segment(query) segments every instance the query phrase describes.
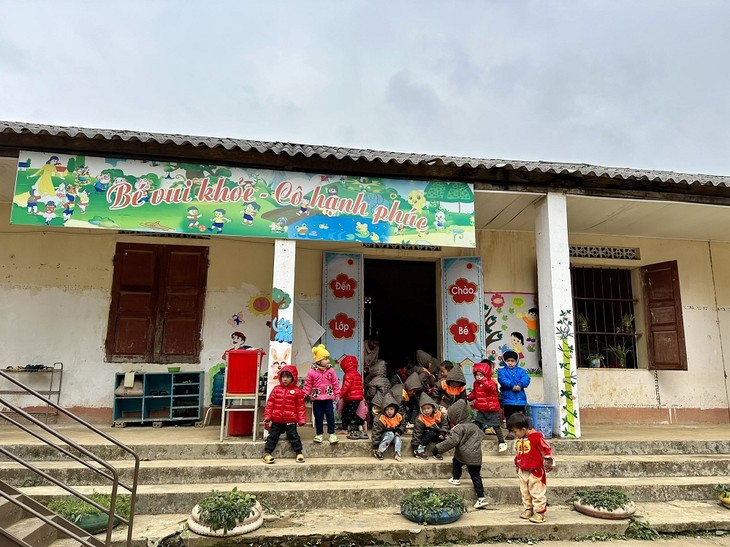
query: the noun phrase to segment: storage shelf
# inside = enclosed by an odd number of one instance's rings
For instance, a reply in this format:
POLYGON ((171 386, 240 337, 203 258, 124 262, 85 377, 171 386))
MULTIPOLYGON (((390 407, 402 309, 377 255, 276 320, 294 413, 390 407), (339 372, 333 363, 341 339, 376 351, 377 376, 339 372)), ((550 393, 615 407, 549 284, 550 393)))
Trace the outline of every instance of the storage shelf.
MULTIPOLYGON (((203 372, 180 372, 176 373, 162 372, 140 372, 135 374, 136 380, 142 379, 143 396, 126 397, 114 394, 113 414, 114 426, 123 426, 129 423, 151 424, 156 426, 166 422, 180 422, 199 421, 202 414, 202 392, 203 372), (185 385, 186 393, 180 393, 174 391, 185 385), (183 399, 184 405, 175 405, 173 401, 183 399), (163 395, 153 394, 161 391, 167 392, 163 395), (179 380, 186 379, 185 383, 179 380)), ((115 389, 123 385, 125 373, 116 373, 115 380, 115 389)))
MULTIPOLYGON (((64 366, 62 362, 56 362, 51 365, 41 369, 11 368, 4 369, 4 373, 37 376, 46 375, 48 378, 47 389, 32 389, 45 397, 57 405, 60 405, 60 399, 64 366)), ((14 395, 28 397, 32 397, 35 404, 28 403, 28 406, 43 406, 36 404, 41 401, 20 388, 14 389, 4 389, 0 391, 0 394, 7 395, 14 395)), ((47 403, 44 410, 25 411, 29 414, 33 415, 44 416, 44 422, 48 423, 49 416, 58 416, 58 411, 47 403)), ((1 413, 14 413, 9 409, 3 409, 1 413)))

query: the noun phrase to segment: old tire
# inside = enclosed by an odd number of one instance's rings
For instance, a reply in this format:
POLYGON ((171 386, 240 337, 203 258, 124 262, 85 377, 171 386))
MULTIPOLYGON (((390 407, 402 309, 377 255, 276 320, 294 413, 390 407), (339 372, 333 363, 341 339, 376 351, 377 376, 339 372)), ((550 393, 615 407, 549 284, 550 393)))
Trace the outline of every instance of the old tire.
POLYGON ((257 501, 253 509, 253 513, 247 518, 237 523, 237 526, 224 533, 223 529, 214 530, 200 521, 200 507, 196 504, 193 509, 187 523, 190 530, 195 533, 200 535, 216 537, 233 536, 248 533, 257 529, 263 525, 263 516, 262 509, 258 501, 257 501))
POLYGON ((621 508, 610 511, 602 508, 597 508, 591 505, 581 503, 580 500, 576 500, 573 504, 576 511, 592 517, 605 519, 616 520, 628 519, 635 513, 636 508, 633 502, 621 508))

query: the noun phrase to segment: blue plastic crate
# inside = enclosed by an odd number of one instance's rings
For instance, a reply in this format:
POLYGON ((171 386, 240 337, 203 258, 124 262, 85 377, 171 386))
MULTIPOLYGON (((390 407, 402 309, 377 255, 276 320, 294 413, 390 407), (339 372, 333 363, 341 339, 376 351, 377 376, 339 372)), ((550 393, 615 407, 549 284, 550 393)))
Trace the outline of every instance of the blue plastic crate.
POLYGON ((534 429, 542 433, 545 438, 552 438, 553 430, 554 414, 555 410, 553 405, 545 404, 531 404, 527 406, 527 412, 534 429))

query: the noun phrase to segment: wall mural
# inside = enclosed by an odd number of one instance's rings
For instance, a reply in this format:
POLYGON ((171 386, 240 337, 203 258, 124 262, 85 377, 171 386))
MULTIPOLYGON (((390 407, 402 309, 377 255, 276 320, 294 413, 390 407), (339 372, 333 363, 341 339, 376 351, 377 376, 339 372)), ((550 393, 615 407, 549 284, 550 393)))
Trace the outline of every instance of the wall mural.
POLYGON ((556 333, 558 344, 558 348, 562 356, 559 365, 563 372, 563 387, 560 392, 560 416, 562 416, 561 433, 563 437, 576 437, 576 424, 579 420, 576 397, 574 393, 577 382, 577 375, 571 368, 571 363, 574 351, 574 347, 571 342, 573 335, 573 324, 570 310, 561 310, 560 318, 557 322, 556 333))
POLYGON ((484 292, 484 317, 486 358, 492 363, 495 374, 502 361, 502 354, 508 350, 513 350, 519 355, 519 365, 524 367, 530 376, 542 376, 542 370, 540 361, 538 309, 537 304, 537 294, 533 293, 507 292, 484 292))
POLYGON ((461 182, 423 181, 270 170, 176 162, 92 157, 68 154, 20 151, 11 218, 13 224, 142 231, 149 232, 202 233, 219 236, 406 244, 420 246, 475 247, 473 185, 461 182))

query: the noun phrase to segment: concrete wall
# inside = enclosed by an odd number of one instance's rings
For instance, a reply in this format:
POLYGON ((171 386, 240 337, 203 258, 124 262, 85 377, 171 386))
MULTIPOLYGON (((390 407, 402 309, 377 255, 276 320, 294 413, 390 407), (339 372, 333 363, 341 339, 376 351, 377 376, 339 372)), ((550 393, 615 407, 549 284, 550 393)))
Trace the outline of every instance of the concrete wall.
MULTIPOLYGON (((66 368, 61 403, 103 421, 110 418, 114 372, 139 369, 166 370, 162 365, 110 364, 103 361, 115 245, 119 241, 210 246, 210 265, 202 334, 203 342, 200 364, 181 366, 188 370, 207 370, 221 360, 221 352, 229 347, 231 331, 243 329, 252 345, 266 347, 268 338, 267 315, 255 315, 249 308, 250 300, 271 290, 273 242, 217 238, 206 240, 183 240, 142 236, 121 236, 109 231, 44 230, 8 225, 9 205, 0 203, 0 310, 1 366, 62 361, 66 368), (237 311, 243 311, 245 323, 239 328, 227 323, 237 311)), ((580 259, 573 263, 632 267, 670 260, 678 260, 689 365, 687 372, 664 371, 656 373, 646 370, 646 352, 640 349, 640 370, 580 369, 578 374, 583 423, 606 421, 728 421, 728 383, 725 377, 724 356, 730 354, 730 266, 730 244, 636 238, 571 235, 571 243, 640 247, 641 261, 580 259)), ((327 249, 364 252, 367 256, 437 261, 442 255, 482 255, 485 264, 485 290, 536 292, 535 238, 532 232, 479 231, 476 249, 444 249, 444 253, 381 250, 312 242, 297 245, 295 297, 312 316, 319 317, 320 305, 322 252, 327 249)), ((531 401, 542 402, 542 382, 535 378, 527 393, 531 401)))

